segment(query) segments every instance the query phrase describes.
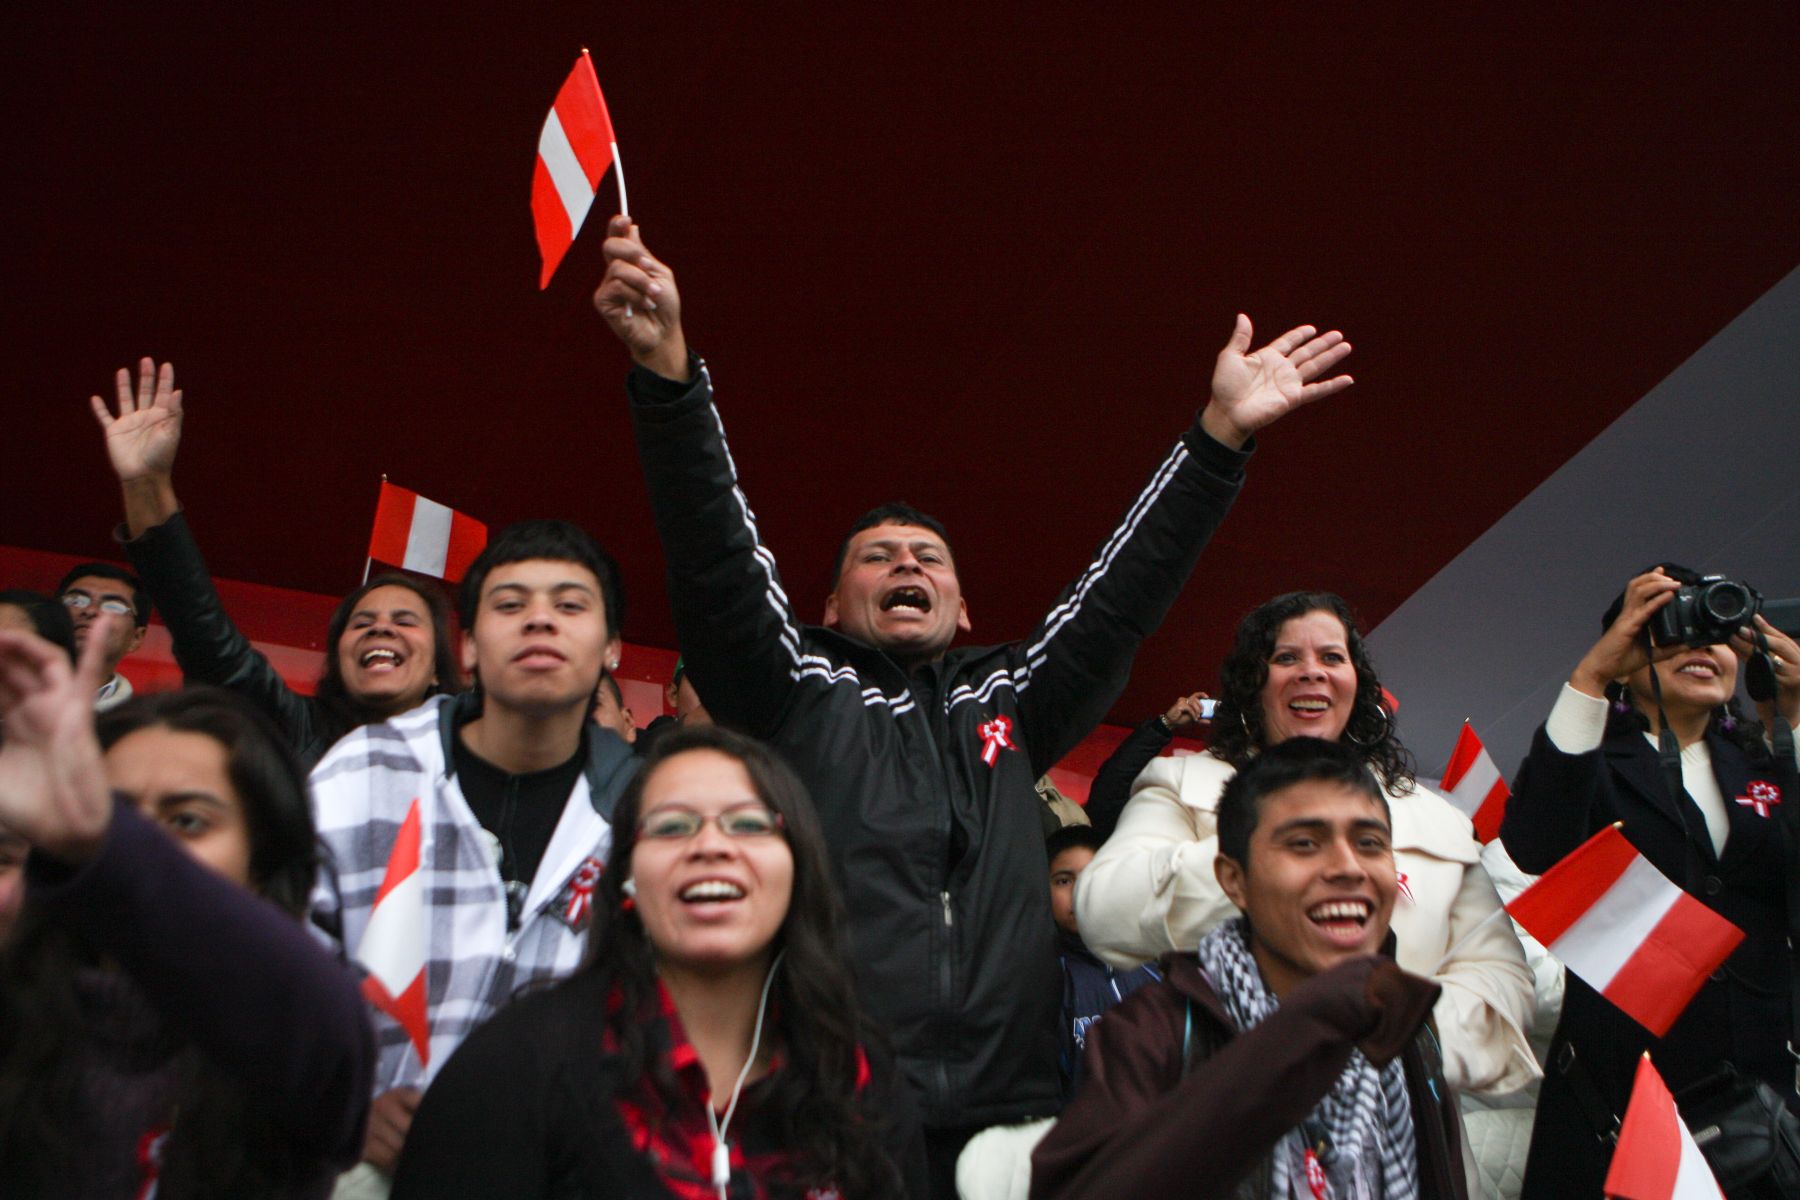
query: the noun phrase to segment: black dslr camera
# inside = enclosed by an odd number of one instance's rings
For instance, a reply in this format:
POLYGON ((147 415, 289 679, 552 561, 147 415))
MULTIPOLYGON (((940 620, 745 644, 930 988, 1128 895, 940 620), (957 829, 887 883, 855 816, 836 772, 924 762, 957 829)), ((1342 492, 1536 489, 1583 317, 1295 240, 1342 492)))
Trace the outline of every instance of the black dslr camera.
POLYGON ((1746 584, 1717 575, 1707 575, 1678 589, 1670 602, 1652 614, 1648 626, 1652 643, 1661 646, 1680 644, 1699 647, 1725 642, 1752 619, 1762 606, 1762 595, 1746 584))

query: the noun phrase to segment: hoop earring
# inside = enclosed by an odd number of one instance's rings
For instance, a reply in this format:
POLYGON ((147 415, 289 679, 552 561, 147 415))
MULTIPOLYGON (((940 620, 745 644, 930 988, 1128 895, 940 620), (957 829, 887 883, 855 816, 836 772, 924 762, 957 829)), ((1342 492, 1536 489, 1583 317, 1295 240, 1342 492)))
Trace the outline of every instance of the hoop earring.
POLYGON ((1375 710, 1381 721, 1380 731, 1372 737, 1366 740, 1355 735, 1347 722, 1343 735, 1343 739, 1359 749, 1368 750, 1379 744, 1388 737, 1392 729, 1392 718, 1382 706, 1376 705, 1375 710))

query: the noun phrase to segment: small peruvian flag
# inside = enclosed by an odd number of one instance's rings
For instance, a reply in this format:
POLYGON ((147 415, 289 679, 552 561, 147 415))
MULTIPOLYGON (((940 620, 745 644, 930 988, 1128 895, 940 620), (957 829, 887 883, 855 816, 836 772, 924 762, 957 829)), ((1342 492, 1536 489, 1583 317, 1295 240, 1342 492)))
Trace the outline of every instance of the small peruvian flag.
POLYGON ((1599 832, 1504 907, 1518 924, 1544 944, 1560 962, 1657 1037, 1663 1037, 1696 992, 1744 938, 1742 931, 1667 879, 1631 845, 1615 824, 1599 832))
POLYGON ((585 48, 561 88, 541 130, 533 179, 531 206, 542 263, 540 289, 545 289, 587 216, 598 187, 610 167, 617 167, 621 214, 628 214, 622 163, 607 107, 585 48))
POLYGON ((430 1050, 427 1011, 427 928, 423 877, 420 870, 421 832, 420 801, 414 798, 400 829, 355 958, 368 972, 362 984, 366 1000, 394 1019, 408 1036, 422 1064, 428 1063, 430 1050))
POLYGON ((488 541, 485 524, 409 490, 388 483, 383 479, 368 552, 368 558, 452 582, 459 581, 488 541))
POLYGON ((1632 1094, 1620 1131, 1604 1186, 1605 1195, 1613 1200, 1723 1200, 1723 1193, 1690 1132, 1681 1119, 1672 1095, 1645 1053, 1640 1061, 1632 1094))
POLYGON ((1498 835, 1506 803, 1510 793, 1504 778, 1469 723, 1465 721, 1441 781, 1444 790, 1461 811, 1471 814, 1477 839, 1485 845, 1498 835))

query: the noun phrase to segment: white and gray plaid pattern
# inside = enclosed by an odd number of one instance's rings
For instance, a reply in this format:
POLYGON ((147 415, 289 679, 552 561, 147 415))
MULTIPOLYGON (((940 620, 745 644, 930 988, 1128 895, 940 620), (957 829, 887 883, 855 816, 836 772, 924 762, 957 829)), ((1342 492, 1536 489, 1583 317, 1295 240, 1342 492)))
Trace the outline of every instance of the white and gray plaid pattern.
MULTIPOLYGON (((1326 1167, 1334 1195, 1380 1197, 1384 1200, 1417 1200, 1418 1184, 1416 1142, 1403 1065, 1398 1057, 1378 1071, 1359 1050, 1353 1050, 1345 1069, 1312 1114, 1328 1133, 1336 1165, 1326 1167)), ((1200 962, 1233 1023, 1241 1032, 1263 1022, 1279 1008, 1279 1002, 1267 989, 1247 945, 1247 922, 1240 916, 1217 927, 1202 938, 1197 950, 1200 962)), ((1272 1156, 1271 1195, 1285 1197, 1295 1190, 1291 1182, 1306 1150, 1301 1133, 1296 1129, 1283 1136, 1272 1156)))
POLYGON ((311 777, 318 834, 329 856, 313 893, 312 918, 322 931, 341 930, 343 952, 354 959, 401 825, 415 796, 421 800, 421 861, 428 919, 427 975, 430 1063, 422 1067, 401 1027, 385 1014, 372 1009, 380 1053, 375 1082, 376 1094, 398 1085, 425 1087, 464 1038, 526 985, 570 975, 583 955, 587 935, 560 920, 564 905, 558 902, 585 858, 606 856, 611 828, 592 808, 586 775, 579 777, 530 888, 520 930, 508 935, 506 899, 490 841, 464 799, 457 780, 446 771, 439 730, 439 709, 449 698, 436 696, 421 707, 382 724, 363 727, 344 738, 319 762, 311 777))

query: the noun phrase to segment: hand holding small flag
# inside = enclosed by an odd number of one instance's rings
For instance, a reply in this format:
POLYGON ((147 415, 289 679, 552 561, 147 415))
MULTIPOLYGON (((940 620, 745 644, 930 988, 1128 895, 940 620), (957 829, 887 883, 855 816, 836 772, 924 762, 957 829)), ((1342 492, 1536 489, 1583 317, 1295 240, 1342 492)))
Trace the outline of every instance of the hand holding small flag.
POLYGON ((672 270, 646 249, 637 226, 626 216, 615 216, 610 223, 604 249, 608 270, 594 296, 595 307, 639 364, 673 381, 687 380, 687 349, 680 321, 681 305, 672 270))

